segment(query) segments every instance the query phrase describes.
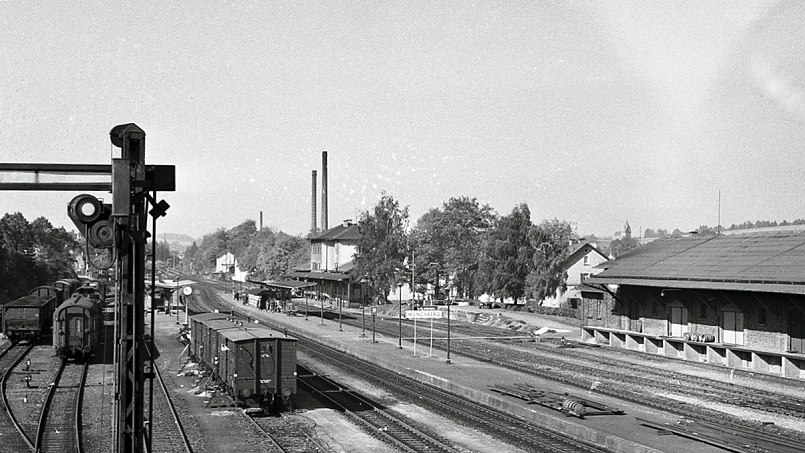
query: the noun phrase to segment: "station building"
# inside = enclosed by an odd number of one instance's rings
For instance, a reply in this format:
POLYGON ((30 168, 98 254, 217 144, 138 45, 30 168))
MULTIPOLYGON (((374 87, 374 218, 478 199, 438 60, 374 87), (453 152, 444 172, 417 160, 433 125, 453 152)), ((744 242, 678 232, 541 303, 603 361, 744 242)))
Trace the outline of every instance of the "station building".
POLYGON ((317 284, 316 291, 335 304, 342 303, 346 306, 360 306, 361 301, 366 303, 369 296, 368 286, 362 282, 351 273, 354 267, 353 259, 357 250, 360 233, 358 225, 346 219, 341 224, 310 237, 311 257, 309 270, 301 270, 297 269, 287 274, 288 278, 317 284))
POLYGON ((582 341, 640 351, 647 353, 794 378, 805 379, 805 232, 778 232, 697 237, 662 238, 628 252, 615 260, 603 264, 604 270, 583 281, 590 291, 582 290, 582 341))

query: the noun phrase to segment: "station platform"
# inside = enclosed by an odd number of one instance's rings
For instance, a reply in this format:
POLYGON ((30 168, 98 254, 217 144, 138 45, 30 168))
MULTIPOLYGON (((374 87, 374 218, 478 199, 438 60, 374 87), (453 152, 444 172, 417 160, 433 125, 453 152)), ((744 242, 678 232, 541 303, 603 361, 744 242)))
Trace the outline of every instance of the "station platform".
MULTIPOLYGON (((603 446, 614 452, 629 453, 690 452, 713 453, 725 450, 693 440, 673 435, 660 435, 656 429, 643 426, 637 419, 645 419, 657 423, 678 423, 681 419, 678 415, 651 411, 638 405, 623 402, 596 393, 594 389, 586 391, 541 379, 534 376, 506 369, 452 353, 448 364, 446 351, 434 349, 431 356, 427 347, 418 344, 415 351, 413 340, 404 338, 401 349, 398 345, 398 337, 375 334, 376 343, 372 342, 371 317, 367 309, 365 337, 361 328, 342 324, 340 331, 338 319, 320 319, 318 307, 311 306, 308 317, 302 312, 292 316, 264 311, 247 305, 232 305, 237 309, 248 313, 254 318, 280 329, 287 329, 290 336, 295 334, 319 338, 335 348, 417 380, 481 402, 541 426, 546 426, 571 436, 603 446), (563 393, 597 402, 623 411, 625 415, 589 415, 583 419, 567 416, 557 411, 492 391, 490 387, 496 385, 510 386, 514 384, 523 384, 545 391, 563 393)), ((395 317, 377 317, 376 323, 390 323, 396 327, 398 321, 395 317)), ((361 319, 361 311, 344 309, 342 314, 361 319)), ((422 338, 428 335, 426 324, 422 323, 422 338)), ((573 326, 557 324, 551 327, 559 329, 573 326)))

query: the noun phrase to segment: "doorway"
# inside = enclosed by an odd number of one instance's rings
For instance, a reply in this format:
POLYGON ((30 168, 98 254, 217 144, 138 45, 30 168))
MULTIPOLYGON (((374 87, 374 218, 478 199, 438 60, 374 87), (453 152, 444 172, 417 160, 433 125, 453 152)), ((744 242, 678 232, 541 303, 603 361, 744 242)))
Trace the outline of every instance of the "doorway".
POLYGON ((722 315, 722 342, 729 344, 744 345, 744 317, 742 312, 734 311, 724 311, 722 315))

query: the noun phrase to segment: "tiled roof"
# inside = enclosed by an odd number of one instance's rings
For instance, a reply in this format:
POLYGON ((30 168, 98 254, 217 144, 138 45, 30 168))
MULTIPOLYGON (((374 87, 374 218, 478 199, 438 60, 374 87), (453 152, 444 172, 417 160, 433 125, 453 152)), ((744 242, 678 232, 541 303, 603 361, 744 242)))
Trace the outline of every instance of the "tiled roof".
POLYGON ((344 224, 340 224, 323 232, 317 236, 311 238, 311 241, 319 242, 328 241, 356 241, 360 239, 360 232, 357 224, 349 224, 348 226, 344 226, 344 224))
POLYGON ((592 278, 591 283, 639 284, 642 280, 646 286, 674 286, 668 283, 678 281, 697 282, 710 282, 707 287, 713 289, 749 289, 759 291, 767 290, 777 292, 788 285, 805 285, 805 233, 778 232, 773 234, 747 234, 743 235, 676 238, 663 238, 632 250, 605 265, 606 269, 592 278))

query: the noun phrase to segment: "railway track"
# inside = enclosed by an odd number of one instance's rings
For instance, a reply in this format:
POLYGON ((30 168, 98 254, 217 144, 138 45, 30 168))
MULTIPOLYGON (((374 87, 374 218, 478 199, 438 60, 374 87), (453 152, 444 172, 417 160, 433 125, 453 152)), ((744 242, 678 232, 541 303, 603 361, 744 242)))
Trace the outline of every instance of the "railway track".
MULTIPOLYGON (((742 409, 749 408, 775 416, 798 418, 805 416, 805 400, 797 397, 674 372, 660 367, 647 367, 620 358, 603 356, 585 348, 557 348, 556 344, 524 342, 512 344, 512 332, 503 329, 455 324, 451 329, 460 336, 453 336, 452 352, 585 390, 595 386, 596 392, 661 411, 678 414, 694 424, 720 427, 725 437, 731 438, 737 451, 748 446, 759 452, 801 452, 805 443, 805 434, 773 424, 733 415, 694 404, 686 404, 682 398, 674 398, 673 395, 735 406, 742 409), (473 337, 483 336, 485 340, 480 348, 477 340, 460 337, 461 332, 473 337)), ((377 323, 378 332, 394 337, 398 335, 398 323, 377 323)), ((444 324, 436 322, 434 327, 441 327, 442 337, 434 341, 434 347, 445 350, 444 324)), ((344 316, 342 322, 359 328, 361 321, 351 316, 344 316)), ((412 323, 405 323, 403 337, 411 338, 413 329, 412 323)), ((325 313, 325 317, 337 317, 337 314, 325 313)), ((650 360, 660 358, 646 357, 650 360)))
POLYGON ((82 453, 81 432, 82 421, 81 410, 83 390, 88 367, 87 363, 82 364, 68 363, 65 359, 60 367, 55 380, 48 393, 42 408, 36 439, 36 452, 47 453, 72 452, 82 453))
POLYGON ((18 346, 9 347, 0 353, 0 391, 3 409, 0 414, 0 431, 3 435, 2 445, 10 451, 20 452, 31 451, 35 451, 35 446, 27 436, 25 432, 14 416, 13 412, 10 408, 9 397, 7 390, 8 379, 11 372, 17 365, 31 350, 31 346, 18 346))
POLYGON ((579 453, 606 452, 604 448, 571 439, 565 436, 482 405, 400 375, 313 341, 300 341, 299 347, 318 359, 352 371, 356 375, 376 385, 384 387, 399 397, 413 401, 443 415, 448 415, 508 443, 515 445, 527 451, 566 453, 571 452, 579 453))
POLYGON ((172 453, 193 453, 192 446, 183 425, 158 366, 154 361, 154 371, 156 380, 158 384, 158 390, 153 396, 153 407, 154 417, 152 421, 153 425, 153 438, 146 442, 147 452, 172 453))
POLYGON ((327 453, 333 450, 320 442, 314 437, 310 435, 304 427, 301 427, 289 420, 288 415, 281 415, 278 417, 263 417, 249 414, 248 418, 253 426, 268 440, 271 449, 279 453, 308 453, 312 452, 327 453))
MULTIPOLYGON (((804 417, 805 411, 802 400, 788 396, 669 371, 658 368, 651 371, 627 361, 604 357, 591 351, 582 353, 571 348, 558 348, 554 345, 535 343, 512 345, 510 340, 485 341, 482 348, 477 346, 479 341, 453 336, 451 352, 585 390, 595 387, 596 392, 661 411, 675 413, 691 421, 721 427, 723 434, 732 436, 737 448, 741 445, 752 445, 753 451, 791 453, 804 451, 805 434, 770 424, 739 417, 691 404, 666 396, 674 394, 727 404, 743 408, 749 407, 775 415, 804 417), (790 403, 777 401, 792 398, 790 403)), ((390 336, 398 336, 398 326, 380 322, 378 331, 390 336)), ((443 336, 434 342, 434 348, 447 349, 443 336)), ((464 331, 478 337, 478 332, 473 329, 464 331)), ((351 320, 346 320, 353 325, 359 325, 351 320)))
POLYGON ((458 451, 447 444, 447 441, 415 427, 403 418, 385 410, 381 406, 329 379, 298 366, 303 371, 298 374, 298 384, 324 402, 342 412, 357 425, 372 435, 401 451, 413 453, 426 451, 431 452, 456 453, 458 451))
MULTIPOLYGON (((531 424, 517 418, 409 379, 318 343, 313 340, 300 337, 296 334, 300 339, 298 346, 319 359, 328 360, 336 366, 353 371, 360 376, 376 384, 387 388, 396 395, 400 395, 425 406, 439 413, 449 414, 454 418, 461 420, 483 432, 492 434, 499 439, 529 451, 564 453, 578 453, 607 452, 603 448, 570 439, 562 435, 531 424), (404 380, 403 384, 392 384, 398 380, 404 380)), ((238 310, 213 291, 204 288, 205 285, 199 285, 199 293, 205 301, 197 300, 204 308, 238 312, 238 310)))

